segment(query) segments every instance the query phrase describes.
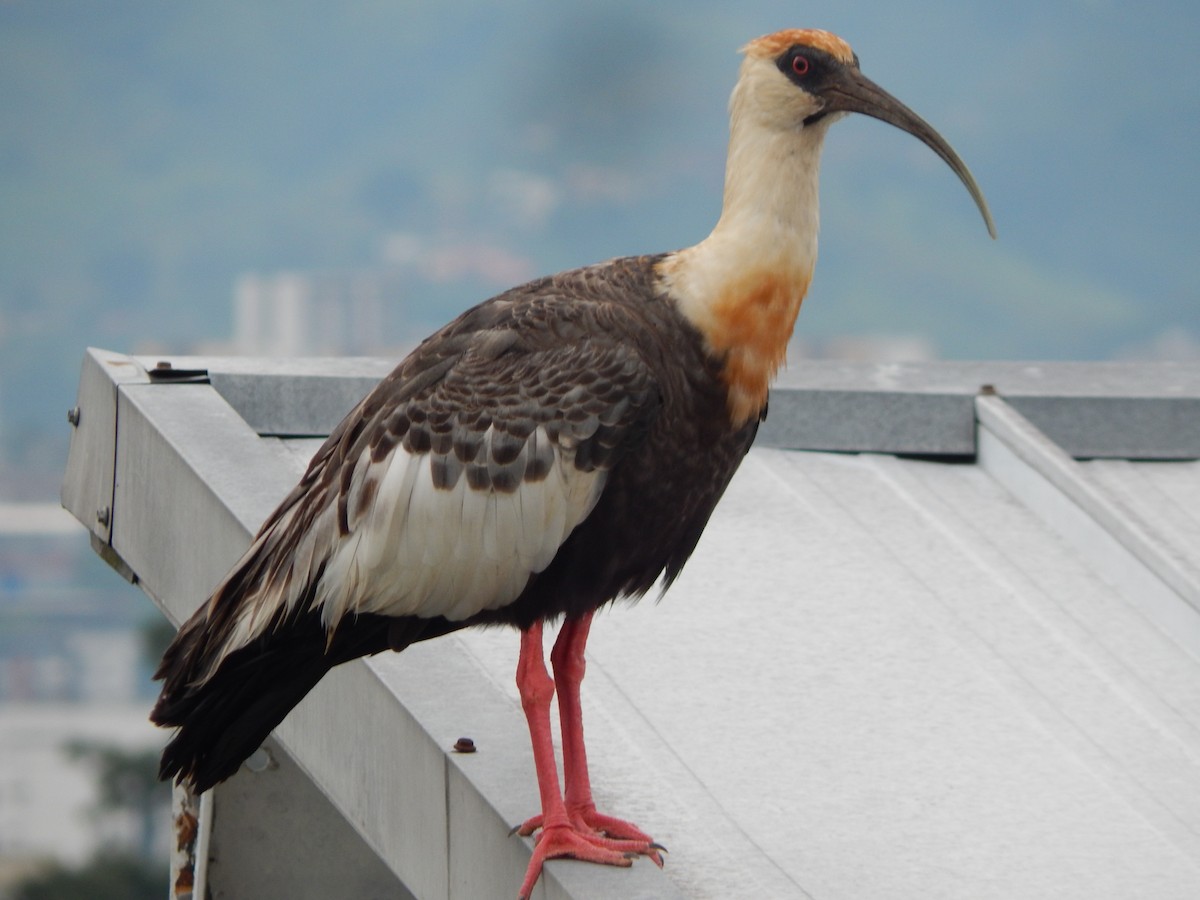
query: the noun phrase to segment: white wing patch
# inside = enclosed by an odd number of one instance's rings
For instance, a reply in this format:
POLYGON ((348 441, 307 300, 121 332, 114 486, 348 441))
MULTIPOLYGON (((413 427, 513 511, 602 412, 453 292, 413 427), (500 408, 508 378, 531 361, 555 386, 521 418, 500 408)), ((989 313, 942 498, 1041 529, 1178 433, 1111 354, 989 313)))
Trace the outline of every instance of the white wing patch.
MULTIPOLYGON (((370 506, 360 510, 350 505, 351 535, 341 540, 331 554, 313 605, 321 607, 325 624, 331 630, 346 613, 375 613, 392 616, 444 617, 456 622, 508 604, 522 592, 531 574, 545 570, 570 532, 591 512, 602 486, 602 471, 582 472, 574 467, 572 455, 555 446, 554 461, 545 479, 522 482, 514 492, 472 488, 464 474, 449 490, 434 487, 429 454, 409 454, 398 444, 387 459, 372 465, 367 451, 359 462, 365 480, 380 479, 370 506)), ((539 427, 532 439, 550 444, 545 431, 539 427)))
MULTIPOLYGON (((603 488, 606 473, 598 468, 588 473, 575 468, 573 450, 552 443, 541 426, 528 438, 527 449, 553 447, 553 460, 544 479, 522 481, 514 491, 471 487, 464 471, 450 489, 435 487, 430 453, 409 453, 398 443, 384 460, 373 463, 367 448, 357 461, 347 494, 348 535, 342 536, 337 525, 337 498, 333 495, 302 535, 280 580, 247 600, 224 651, 228 653, 261 635, 282 605, 292 611, 324 562, 325 566, 311 604, 330 633, 346 614, 373 613, 391 616, 444 617, 454 622, 511 603, 523 590, 532 574, 545 570, 572 530, 590 514, 603 488)), ((282 534, 295 512, 292 508, 250 551, 282 534)))

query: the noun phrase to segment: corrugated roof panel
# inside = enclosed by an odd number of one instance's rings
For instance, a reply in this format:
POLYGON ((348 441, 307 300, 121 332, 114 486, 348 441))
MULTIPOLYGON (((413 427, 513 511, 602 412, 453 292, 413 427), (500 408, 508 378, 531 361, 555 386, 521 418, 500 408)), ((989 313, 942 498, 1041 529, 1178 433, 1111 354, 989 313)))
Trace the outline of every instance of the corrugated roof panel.
POLYGON ((1200 725, 1200 676, 1196 660, 1129 602, 1062 538, 975 466, 965 467, 963 477, 947 477, 937 464, 925 466, 897 461, 917 477, 944 506, 956 511, 961 527, 977 535, 974 546, 987 559, 1002 558, 1010 576, 1027 585, 1026 595, 1041 598, 1036 608, 1038 619, 1054 621, 1059 631, 1071 629, 1075 646, 1108 654, 1147 685, 1146 689, 1161 698, 1194 728, 1200 725), (975 485, 986 485, 987 494, 983 503, 975 485))
MULTIPOLYGON (((779 442, 826 440, 820 415, 851 422, 829 444, 910 443, 901 421, 915 406, 946 426, 925 452, 978 452, 976 464, 927 462, 893 456, 756 449, 747 457, 684 574, 664 600, 622 605, 597 617, 590 644, 585 704, 595 795, 601 808, 639 823, 672 850, 664 876, 643 859, 629 872, 552 861, 538 889, 553 897, 1061 898, 1200 897, 1200 614, 1192 604, 1200 587, 1200 463, 1076 462, 1020 413, 1058 409, 1077 451, 1128 444, 1128 422, 1151 421, 1132 443, 1161 458, 1193 445, 1169 428, 1199 401, 1200 368, 1146 371, 964 364, 931 369, 806 367, 810 384, 771 409, 779 442), (983 382, 998 383, 1015 400, 974 393, 983 382), (1120 422, 1099 414, 1113 398, 1124 404, 1120 422)), ((478 896, 520 878, 529 854, 506 830, 536 810, 537 793, 513 677, 518 641, 513 631, 495 630, 451 636, 333 671, 276 731, 281 744, 384 864, 418 894, 478 896), (474 736, 480 752, 458 757, 446 750, 462 734, 474 736)), ((333 419, 343 389, 369 373, 362 362, 316 367, 314 377, 346 381, 309 394, 285 383, 309 368, 258 362, 185 379, 115 376, 116 355, 93 351, 85 368, 86 406, 73 446, 67 501, 110 553, 177 619, 195 605, 287 484, 302 471, 320 440, 255 437, 255 433, 301 434, 333 419), (97 528, 87 486, 113 472, 113 535, 97 528), (286 404, 262 403, 254 383, 265 376, 286 404), (250 427, 238 403, 268 423, 250 427)), ((269 770, 239 773, 229 784, 279 790, 269 770)), ((241 811, 228 784, 214 795, 227 820, 241 811)), ((249 814, 279 815, 277 803, 249 814)), ((302 859, 291 882, 304 883, 302 859)))
POLYGON ((1094 460, 1080 464, 1090 477, 1105 488, 1113 499, 1122 505, 1127 515, 1154 527, 1159 540, 1177 562, 1188 571, 1193 579, 1200 580, 1200 461, 1136 462, 1125 460, 1094 460))
MULTIPOLYGON (((1065 608, 1093 596, 1116 608, 1121 601, 1082 566, 1048 592, 1037 580, 1072 554, 1055 535, 974 467, 946 466, 884 458, 754 451, 736 479, 688 569, 663 603, 616 611, 597 622, 591 646, 592 676, 601 669, 617 700, 643 708, 669 767, 648 761, 654 798, 639 818, 667 847, 685 847, 690 859, 674 854, 667 874, 692 896, 723 896, 762 877, 763 862, 750 855, 737 872, 719 835, 736 832, 772 859, 775 876, 766 895, 880 897, 1193 896, 1200 888, 1200 774, 1190 727, 1091 633, 1132 624, 1121 616, 1085 629, 1065 608), (695 795, 697 779, 727 822, 708 829, 670 798, 695 795), (985 532, 966 524, 975 510, 995 510, 985 532), (953 486, 955 507, 928 487, 931 481, 953 486), (1047 549, 1040 561, 1024 552, 1037 543, 1047 549)), ((614 792, 620 815, 639 792, 622 783, 620 726, 590 726, 596 782, 614 792)), ((1139 638, 1186 667, 1190 663, 1142 622, 1139 638)), ((604 711, 605 697, 588 696, 590 715, 613 724, 629 718, 628 710, 604 711)))

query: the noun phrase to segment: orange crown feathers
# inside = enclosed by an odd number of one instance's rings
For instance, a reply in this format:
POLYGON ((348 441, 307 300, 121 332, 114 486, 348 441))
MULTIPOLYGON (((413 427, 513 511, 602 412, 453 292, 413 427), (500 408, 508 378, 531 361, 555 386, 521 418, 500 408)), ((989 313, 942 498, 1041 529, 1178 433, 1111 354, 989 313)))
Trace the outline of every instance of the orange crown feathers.
POLYGON ((775 58, 792 46, 801 45, 809 46, 826 52, 843 63, 852 64, 855 60, 855 55, 848 44, 837 36, 829 32, 817 29, 789 29, 762 36, 748 43, 742 48, 742 52, 749 56, 761 58, 775 58))

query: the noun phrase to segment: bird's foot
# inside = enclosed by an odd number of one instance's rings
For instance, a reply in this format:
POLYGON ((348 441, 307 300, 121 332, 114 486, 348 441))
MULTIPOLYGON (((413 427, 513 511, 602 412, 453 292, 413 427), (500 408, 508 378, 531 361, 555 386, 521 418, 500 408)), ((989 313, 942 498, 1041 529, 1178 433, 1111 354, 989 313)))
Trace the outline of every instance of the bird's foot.
MULTIPOLYGON (((663 846, 653 841, 651 837, 630 822, 600 813, 591 806, 569 813, 571 825, 577 833, 600 845, 619 852, 648 856, 660 869, 664 863, 662 855, 666 850, 663 846)), ((522 836, 529 836, 542 827, 543 817, 539 814, 529 819, 512 831, 522 836)))
MULTIPOLYGON (((620 845, 626 842, 612 840, 595 833, 581 832, 572 824, 565 823, 544 828, 535 839, 535 848, 519 893, 519 900, 527 900, 540 874, 545 861, 557 858, 569 858, 596 863, 624 867, 632 866, 632 860, 639 852, 634 849, 623 849, 620 845)), ((539 815, 537 824, 532 826, 529 832, 523 831, 528 822, 515 831, 526 836, 541 825, 539 815)))
MULTIPOLYGON (((651 837, 632 823, 615 817, 600 813, 594 807, 579 814, 576 820, 596 832, 600 833, 611 839, 646 849, 637 850, 653 858, 666 849, 653 841, 651 837)), ((662 863, 661 858, 654 859, 661 868, 662 863)))

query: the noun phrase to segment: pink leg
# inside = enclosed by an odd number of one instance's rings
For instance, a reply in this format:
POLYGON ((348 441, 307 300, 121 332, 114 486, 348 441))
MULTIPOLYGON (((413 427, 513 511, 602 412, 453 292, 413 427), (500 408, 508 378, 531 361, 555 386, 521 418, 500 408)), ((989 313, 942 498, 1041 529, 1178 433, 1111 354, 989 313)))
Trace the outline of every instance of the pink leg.
POLYGON ((579 619, 565 621, 551 654, 551 661, 558 688, 565 782, 565 809, 576 827, 585 827, 604 834, 620 849, 647 854, 661 867, 660 847, 646 834, 631 823, 597 812, 592 795, 584 736, 580 688, 586 669, 584 652, 592 618, 592 612, 579 619))
POLYGON ((570 822, 559 787, 550 723, 549 709, 556 688, 546 669, 542 645, 542 625, 538 623, 523 632, 516 680, 529 727, 542 809, 542 832, 538 837, 534 852, 519 893, 521 899, 529 896, 546 860, 564 856, 594 862, 622 866, 631 866, 631 859, 621 850, 606 845, 605 841, 577 831, 570 822))
MULTIPOLYGON (((631 823, 597 812, 591 791, 583 729, 580 687, 586 668, 584 652, 592 618, 592 613, 565 622, 556 641, 551 657, 558 691, 564 762, 565 788, 564 810, 570 822, 579 833, 591 836, 598 843, 616 851, 648 855, 657 865, 662 866, 661 846, 653 843, 651 838, 631 823)), ((519 827, 518 832, 523 835, 533 834, 546 820, 543 815, 532 818, 519 827)))

